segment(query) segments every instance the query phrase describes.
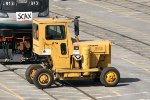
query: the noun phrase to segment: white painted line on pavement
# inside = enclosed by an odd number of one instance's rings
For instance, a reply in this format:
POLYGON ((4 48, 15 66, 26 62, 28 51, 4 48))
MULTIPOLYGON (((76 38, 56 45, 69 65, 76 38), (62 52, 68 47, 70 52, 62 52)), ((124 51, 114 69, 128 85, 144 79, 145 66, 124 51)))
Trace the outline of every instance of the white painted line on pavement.
MULTIPOLYGON (((114 9, 109 8, 105 6, 101 6, 97 4, 94 6, 96 6, 106 9, 110 12, 115 12, 115 13, 123 15, 129 18, 133 18, 137 20, 144 21, 142 22, 150 23, 150 21, 148 20, 144 20, 144 18, 139 18, 139 16, 134 16, 136 13, 138 15, 142 13, 143 12, 134 12, 136 11, 129 13, 130 12, 126 13, 124 11, 121 13, 116 12, 114 9)), ((83 0, 77 0, 81 2, 88 3, 87 1, 83 0)), ((91 4, 90 2, 89 4, 91 4)))
POLYGON ((12 95, 20 99, 20 100, 24 100, 25 99, 13 91, 11 90, 6 86, 0 83, 0 86, 4 88, 9 91, 12 95))
POLYGON ((73 8, 68 7, 64 8, 56 5, 51 5, 54 7, 61 10, 71 10, 73 8))
POLYGON ((81 94, 83 93, 78 93, 78 91, 73 92, 67 91, 63 92, 65 91, 51 91, 51 93, 60 93, 64 94, 71 93, 81 94))
POLYGON ((65 9, 61 7, 56 5, 52 5, 52 7, 54 7, 58 9, 65 9))
MULTIPOLYGON (((43 98, 38 97, 38 100, 51 100, 51 98, 45 97, 41 97, 43 98)), ((27 96, 29 97, 25 97, 24 96, 25 100, 27 99, 28 100, 32 99, 31 100, 37 100, 32 98, 34 98, 35 97, 27 96)), ((53 99, 52 98, 52 100, 53 100, 53 99)))
POLYGON ((12 96, 16 96, 14 95, 13 94, 2 89, 0 89, 0 91, 5 92, 3 93, 9 94, 6 96, 0 96, 1 97, 8 97, 10 94, 12 96))
POLYGON ((90 3, 85 0, 78 0, 78 1, 86 3, 90 3))
POLYGON ((133 65, 137 65, 135 66, 137 67, 144 70, 148 72, 150 72, 150 70, 146 68, 140 67, 139 64, 136 63, 131 61, 130 60, 125 58, 120 58, 123 60, 133 65))

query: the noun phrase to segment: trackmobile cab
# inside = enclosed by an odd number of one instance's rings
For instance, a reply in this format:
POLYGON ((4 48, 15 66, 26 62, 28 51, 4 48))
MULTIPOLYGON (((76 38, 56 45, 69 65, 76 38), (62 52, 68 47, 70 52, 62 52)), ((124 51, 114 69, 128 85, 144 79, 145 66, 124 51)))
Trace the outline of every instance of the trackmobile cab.
POLYGON ((11 61, 15 62, 29 60, 33 58, 32 47, 32 19, 36 17, 45 17, 49 15, 49 0, 0 0, 0 55, 0 62, 6 62, 11 61))

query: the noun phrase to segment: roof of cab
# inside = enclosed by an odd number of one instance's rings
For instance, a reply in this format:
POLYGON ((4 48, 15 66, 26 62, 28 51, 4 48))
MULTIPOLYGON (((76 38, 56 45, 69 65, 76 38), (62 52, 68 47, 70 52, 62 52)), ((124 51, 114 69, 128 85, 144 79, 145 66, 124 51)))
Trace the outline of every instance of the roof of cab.
POLYGON ((48 18, 33 18, 33 21, 35 21, 39 23, 46 23, 44 24, 51 23, 70 23, 72 20, 68 18, 60 18, 54 17, 50 17, 48 18))

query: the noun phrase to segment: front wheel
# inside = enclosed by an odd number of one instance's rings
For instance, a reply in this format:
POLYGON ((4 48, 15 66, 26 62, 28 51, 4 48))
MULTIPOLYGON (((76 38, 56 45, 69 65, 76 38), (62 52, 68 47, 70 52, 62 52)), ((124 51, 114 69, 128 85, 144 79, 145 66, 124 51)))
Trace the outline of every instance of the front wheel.
POLYGON ((33 82, 37 88, 42 89, 50 87, 54 81, 54 76, 51 70, 45 69, 42 69, 38 70, 35 74, 35 78, 34 76, 33 82))
POLYGON ((33 84, 33 79, 35 74, 37 70, 43 68, 41 65, 31 65, 26 69, 25 76, 27 80, 30 84, 33 84))
POLYGON ((100 76, 100 80, 103 85, 107 87, 113 87, 117 85, 120 79, 120 74, 118 70, 116 68, 112 67, 108 67, 104 69, 103 70, 100 76))

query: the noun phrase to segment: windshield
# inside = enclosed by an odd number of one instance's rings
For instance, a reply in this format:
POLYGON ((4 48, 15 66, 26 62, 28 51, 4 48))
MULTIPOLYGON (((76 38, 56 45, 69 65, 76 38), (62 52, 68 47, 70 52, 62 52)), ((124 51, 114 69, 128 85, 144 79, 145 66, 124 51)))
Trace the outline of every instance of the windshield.
POLYGON ((60 40, 65 39, 65 27, 62 25, 56 25, 58 26, 54 25, 48 25, 46 28, 46 39, 49 40, 60 40))

